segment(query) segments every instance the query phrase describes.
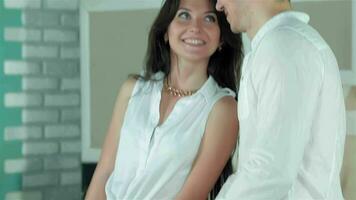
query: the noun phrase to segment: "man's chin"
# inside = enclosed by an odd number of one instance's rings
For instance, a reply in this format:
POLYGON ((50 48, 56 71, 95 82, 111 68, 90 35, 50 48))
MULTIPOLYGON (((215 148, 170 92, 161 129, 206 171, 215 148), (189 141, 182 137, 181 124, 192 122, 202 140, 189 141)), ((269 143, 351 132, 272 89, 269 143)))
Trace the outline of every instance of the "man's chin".
POLYGON ((240 33, 244 32, 244 31, 237 27, 232 24, 230 24, 230 28, 233 33, 240 33))

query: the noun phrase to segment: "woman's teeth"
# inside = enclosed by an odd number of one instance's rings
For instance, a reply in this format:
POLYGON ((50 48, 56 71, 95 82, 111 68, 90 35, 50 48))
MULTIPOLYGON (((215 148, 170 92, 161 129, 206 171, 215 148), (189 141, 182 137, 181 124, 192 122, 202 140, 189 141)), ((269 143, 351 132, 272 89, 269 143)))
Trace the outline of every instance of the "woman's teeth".
POLYGON ((188 44, 196 45, 200 45, 204 44, 204 41, 203 40, 195 39, 185 39, 184 42, 188 44))

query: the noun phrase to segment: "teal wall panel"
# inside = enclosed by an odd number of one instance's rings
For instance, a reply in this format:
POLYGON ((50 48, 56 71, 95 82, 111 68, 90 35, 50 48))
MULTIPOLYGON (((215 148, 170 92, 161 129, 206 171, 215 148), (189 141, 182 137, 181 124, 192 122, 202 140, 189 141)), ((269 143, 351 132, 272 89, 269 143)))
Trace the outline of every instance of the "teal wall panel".
POLYGON ((5 108, 4 103, 4 94, 8 92, 16 92, 21 90, 21 77, 17 76, 4 76, 4 61, 7 59, 21 59, 21 44, 16 42, 8 42, 4 41, 4 27, 16 27, 21 26, 21 10, 10 10, 4 8, 4 0, 0 0, 0 71, 0 199, 5 199, 6 192, 21 190, 22 179, 20 174, 5 174, 4 169, 4 161, 9 158, 13 159, 22 157, 21 150, 21 141, 4 141, 4 131, 6 126, 16 126, 21 124, 21 110, 18 108, 5 108))

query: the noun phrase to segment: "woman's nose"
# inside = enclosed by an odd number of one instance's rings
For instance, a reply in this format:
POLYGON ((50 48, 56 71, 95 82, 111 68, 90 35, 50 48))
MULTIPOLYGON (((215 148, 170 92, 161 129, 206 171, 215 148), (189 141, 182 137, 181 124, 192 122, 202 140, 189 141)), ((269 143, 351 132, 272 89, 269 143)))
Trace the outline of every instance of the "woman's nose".
POLYGON ((199 33, 201 29, 201 23, 197 20, 192 20, 191 26, 189 28, 189 32, 199 33))

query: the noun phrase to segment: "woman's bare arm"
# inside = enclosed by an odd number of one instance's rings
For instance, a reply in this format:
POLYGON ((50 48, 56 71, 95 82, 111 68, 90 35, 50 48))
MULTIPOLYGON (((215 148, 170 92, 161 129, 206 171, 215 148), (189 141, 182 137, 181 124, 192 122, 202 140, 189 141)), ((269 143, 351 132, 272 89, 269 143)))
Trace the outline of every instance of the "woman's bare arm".
POLYGON ((100 158, 90 183, 85 199, 88 200, 106 200, 105 189, 105 185, 108 179, 114 168, 116 156, 117 149, 119 142, 120 135, 120 131, 129 100, 135 84, 136 80, 134 78, 130 78, 123 83, 122 87, 121 85, 120 91, 117 97, 110 124, 107 133, 106 137, 103 144, 100 158))
POLYGON ((204 136, 200 145, 200 149, 192 169, 182 189, 176 198, 176 200, 206 200, 210 192, 229 158, 236 144, 238 128, 237 111, 236 107, 237 103, 233 97, 224 97, 215 104, 209 116, 204 136))

